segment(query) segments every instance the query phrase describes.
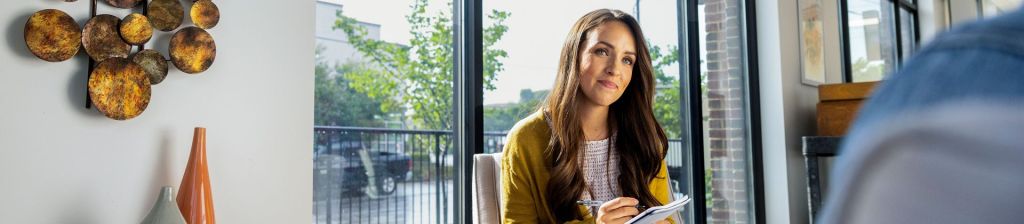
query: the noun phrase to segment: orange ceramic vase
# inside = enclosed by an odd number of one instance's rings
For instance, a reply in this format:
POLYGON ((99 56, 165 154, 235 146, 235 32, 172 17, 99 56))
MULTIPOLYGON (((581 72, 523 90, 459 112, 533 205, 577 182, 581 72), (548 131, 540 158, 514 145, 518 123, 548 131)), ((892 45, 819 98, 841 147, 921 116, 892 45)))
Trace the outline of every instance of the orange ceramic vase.
POLYGON ((206 154, 206 129, 201 127, 196 127, 194 133, 194 137, 188 163, 180 185, 177 197, 177 203, 183 216, 188 224, 215 224, 213 200, 211 189, 210 179, 206 154))

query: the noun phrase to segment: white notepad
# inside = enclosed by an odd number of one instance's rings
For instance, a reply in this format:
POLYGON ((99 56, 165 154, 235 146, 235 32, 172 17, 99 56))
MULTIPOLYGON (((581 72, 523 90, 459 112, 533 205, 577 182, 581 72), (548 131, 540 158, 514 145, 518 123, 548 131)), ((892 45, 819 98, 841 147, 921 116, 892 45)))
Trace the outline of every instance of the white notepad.
MULTIPOLYGON (((665 205, 653 207, 648 209, 626 222, 626 224, 651 224, 661 220, 663 220, 675 213, 681 211, 690 200, 689 195, 684 195, 683 197, 665 205)), ((680 220, 675 220, 678 222, 680 220)))

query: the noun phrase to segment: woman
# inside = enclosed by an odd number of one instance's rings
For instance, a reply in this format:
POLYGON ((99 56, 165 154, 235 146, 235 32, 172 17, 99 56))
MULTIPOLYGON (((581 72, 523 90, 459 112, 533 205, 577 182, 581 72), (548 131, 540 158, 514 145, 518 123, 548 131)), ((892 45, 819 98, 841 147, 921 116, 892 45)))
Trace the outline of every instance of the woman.
POLYGON ((653 207, 669 202, 667 171, 663 160, 667 146, 666 136, 652 113, 652 105, 655 89, 655 81, 649 54, 640 27, 634 18, 618 10, 601 9, 588 13, 578 20, 571 30, 563 46, 556 83, 539 111, 518 122, 508 136, 502 159, 502 217, 504 223, 623 223, 639 213, 637 206, 653 207), (605 202, 599 207, 589 207, 576 204, 580 200, 595 200, 605 202))

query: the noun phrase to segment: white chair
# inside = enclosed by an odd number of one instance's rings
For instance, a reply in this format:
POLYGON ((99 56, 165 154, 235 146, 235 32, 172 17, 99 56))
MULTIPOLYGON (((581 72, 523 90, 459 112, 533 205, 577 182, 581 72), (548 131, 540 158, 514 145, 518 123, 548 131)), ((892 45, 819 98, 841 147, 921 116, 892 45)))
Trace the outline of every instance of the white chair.
POLYGON ((474 163, 472 189, 474 207, 473 211, 473 223, 501 223, 501 209, 502 204, 501 193, 501 181, 500 177, 501 167, 501 152, 490 154, 480 154, 474 155, 474 163))

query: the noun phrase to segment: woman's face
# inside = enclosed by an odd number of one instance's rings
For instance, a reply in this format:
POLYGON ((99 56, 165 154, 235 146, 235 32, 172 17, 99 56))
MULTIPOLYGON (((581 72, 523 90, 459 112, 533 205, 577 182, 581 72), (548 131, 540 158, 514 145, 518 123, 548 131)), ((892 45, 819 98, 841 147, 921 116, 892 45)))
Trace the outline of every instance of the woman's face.
POLYGON ((635 41, 629 28, 625 23, 617 21, 603 23, 587 33, 587 39, 583 41, 580 56, 580 87, 585 97, 587 103, 600 106, 609 106, 622 96, 631 79, 633 68, 637 58, 636 53, 635 41))

